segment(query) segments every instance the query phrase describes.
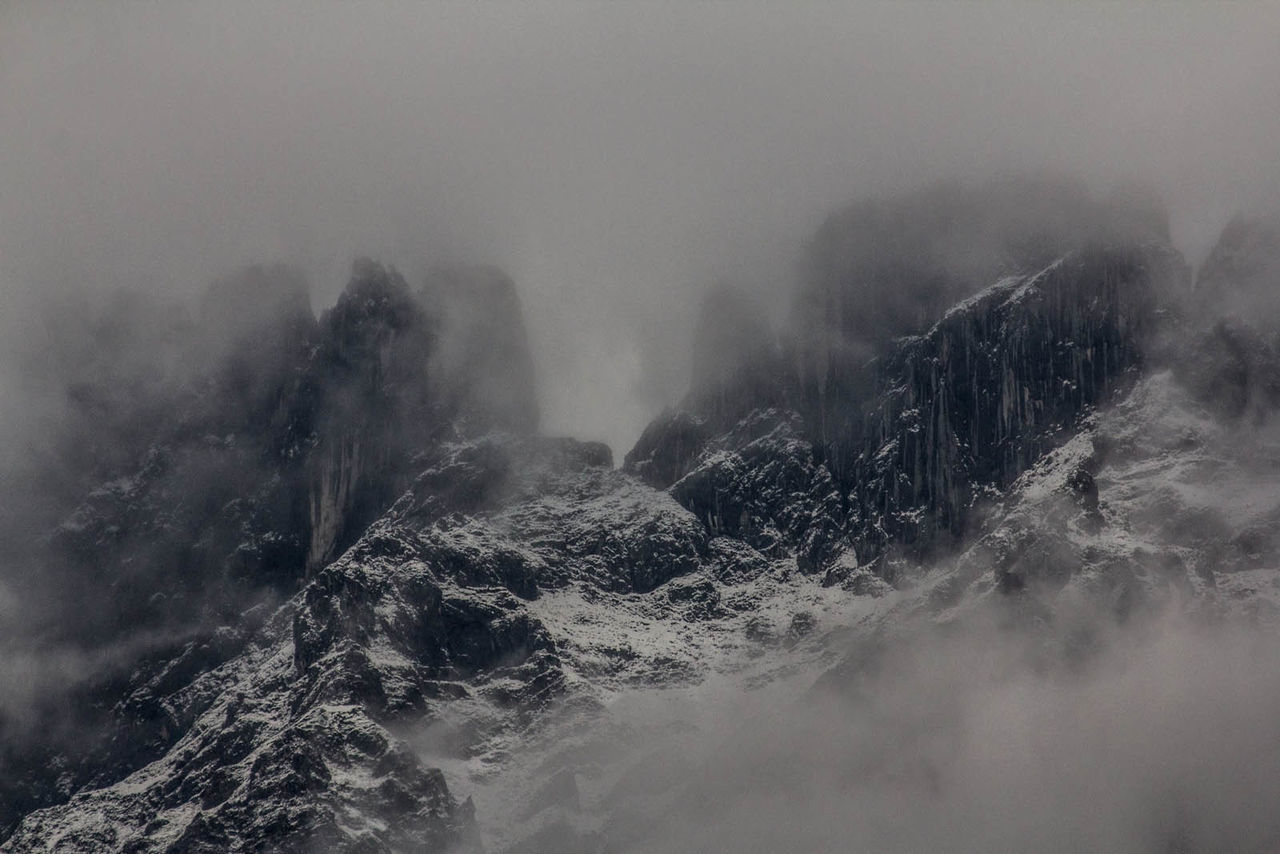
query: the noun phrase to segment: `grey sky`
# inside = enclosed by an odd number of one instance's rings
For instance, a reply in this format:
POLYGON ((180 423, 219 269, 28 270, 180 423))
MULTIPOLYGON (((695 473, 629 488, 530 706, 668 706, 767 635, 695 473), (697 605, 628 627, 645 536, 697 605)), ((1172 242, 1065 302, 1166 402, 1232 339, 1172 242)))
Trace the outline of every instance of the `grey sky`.
POLYGON ((0 4, 0 307, 11 335, 23 296, 35 288, 142 286, 189 293, 244 262, 282 258, 308 270, 319 309, 333 300, 353 255, 371 254, 414 274, 426 263, 454 259, 494 262, 514 276, 527 307, 547 430, 609 440, 620 457, 656 408, 677 395, 686 376, 691 307, 702 288, 721 279, 743 282, 781 313, 796 251, 828 211, 858 195, 945 177, 977 180, 995 172, 1049 168, 1079 172, 1100 187, 1123 177, 1151 181, 1171 205, 1176 240, 1191 254, 1201 253, 1232 210, 1273 203, 1280 177, 1280 4, 696 4, 208 3, 0 4))

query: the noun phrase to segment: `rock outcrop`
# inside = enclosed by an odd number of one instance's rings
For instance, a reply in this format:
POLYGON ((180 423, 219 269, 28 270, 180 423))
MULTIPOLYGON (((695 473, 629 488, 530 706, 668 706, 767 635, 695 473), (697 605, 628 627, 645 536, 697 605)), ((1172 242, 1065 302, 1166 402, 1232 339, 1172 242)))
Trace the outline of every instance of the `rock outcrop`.
POLYGON ((366 259, 355 264, 351 282, 338 301, 319 321, 323 335, 308 380, 314 402, 308 415, 314 426, 314 446, 309 455, 307 573, 315 572, 339 554, 402 490, 408 456, 444 430, 447 420, 428 390, 428 366, 436 341, 427 314, 398 273, 366 259))
POLYGON ((864 367, 869 360, 882 356, 895 337, 923 334, 947 308, 1003 277, 1030 274, 1073 251, 1096 245, 1136 245, 1169 242, 1168 215, 1150 193, 1134 190, 1096 199, 1083 184, 1066 180, 1016 179, 967 187, 946 184, 903 195, 862 201, 830 216, 811 241, 805 257, 804 275, 793 313, 794 361, 800 374, 803 413, 838 478, 845 482, 860 449, 858 432, 868 397, 875 394, 864 367))
POLYGON ((475 827, 470 809, 452 796, 441 773, 422 762, 402 728, 450 722, 452 750, 473 754, 569 693, 558 641, 530 606, 544 591, 583 586, 604 593, 634 594, 702 568, 709 555, 703 528, 674 502, 614 470, 599 446, 563 440, 493 437, 438 447, 411 488, 339 558, 324 567, 290 600, 205 639, 195 639, 157 670, 137 672, 124 688, 116 713, 122 720, 150 719, 148 749, 80 784, 66 804, 30 814, 5 843, 7 851, 107 851, 322 850, 333 851, 476 850, 475 827))
MULTIPOLYGON (((59 524, 42 559, 49 568, 50 613, 76 615, 42 631, 50 643, 121 648, 82 686, 42 737, 26 737, 0 719, 10 750, 2 799, 25 809, 58 801, 83 784, 119 778, 155 758, 181 730, 167 715, 137 715, 118 698, 144 689, 151 659, 163 659, 221 627, 238 625, 255 603, 290 596, 302 580, 326 567, 392 505, 421 471, 413 457, 458 434, 464 423, 525 429, 537 421, 529 398, 501 403, 446 392, 439 347, 442 306, 427 305, 394 270, 365 259, 355 264, 350 282, 334 307, 315 320, 301 275, 282 267, 254 267, 212 284, 178 353, 170 360, 186 367, 147 394, 153 405, 132 408, 106 380, 70 389, 73 405, 91 407, 100 398, 113 404, 103 440, 114 454, 94 464, 100 479, 59 524), (69 750, 59 734, 65 728, 93 731, 92 744, 69 750)), ((525 362, 486 367, 487 375, 500 381, 503 371, 529 377, 528 349, 511 350, 510 339, 524 336, 516 303, 497 326, 469 328, 471 347, 499 346, 525 362)), ((197 675, 221 665, 239 649, 216 642, 195 658, 197 675)), ((510 281, 493 273, 508 301, 515 298, 510 281)), ((468 377, 448 377, 465 388, 468 377)))
MULTIPOLYGON (((681 689, 747 691, 776 683, 809 702, 805 687, 858 675, 912 620, 947 626, 986 606, 1013 624, 1063 628, 1063 645, 1087 642, 1088 628, 1071 622, 1079 607, 1120 621, 1158 601, 1280 624, 1280 507, 1273 485, 1280 454, 1261 430, 1280 399, 1275 347, 1259 330, 1179 315, 1187 279, 1181 257, 1157 240, 1159 215, 1121 214, 1120 241, 1085 246, 1080 203, 1054 229, 1045 210, 1019 225, 994 212, 979 226, 951 222, 962 206, 943 206, 902 244, 952 258, 948 237, 983 235, 1003 261, 984 256, 936 292, 966 297, 943 311, 926 298, 901 334, 874 340, 836 324, 848 346, 822 376, 801 340, 774 340, 760 319, 723 292, 708 301, 694 386, 681 406, 651 423, 618 471, 606 446, 537 436, 528 354, 510 281, 492 270, 441 272, 417 297, 392 269, 361 262, 337 306, 314 321, 284 274, 257 271, 218 292, 229 303, 252 298, 254 276, 281 276, 262 298, 279 325, 258 355, 204 380, 174 423, 158 426, 145 462, 90 494, 56 537, 65 554, 100 560, 121 586, 112 617, 173 628, 176 614, 200 617, 122 653, 71 700, 83 715, 67 729, 89 739, 4 740, 0 833, 5 851, 502 851, 643 849, 660 817, 699 793, 697 767, 656 768, 651 740, 682 728, 644 717, 679 700, 681 689), (158 589, 142 603, 129 591, 147 583, 158 589), (1001 269, 978 291, 971 277, 1001 269)), ((120 637, 120 624, 96 629, 97 637, 120 637)))
POLYGON ((1079 420, 1123 387, 1140 366, 1158 329, 1161 295, 1184 287, 1186 272, 1178 254, 1157 244, 1083 250, 1069 254, 1034 273, 1007 277, 949 310, 923 334, 896 339, 864 367, 858 382, 864 397, 843 403, 847 435, 835 437, 802 415, 804 378, 777 370, 778 361, 757 360, 757 370, 739 384, 768 382, 759 407, 721 405, 722 400, 750 401, 750 394, 692 392, 681 410, 665 414, 646 429, 624 467, 669 492, 705 522, 711 533, 734 535, 771 554, 794 553, 806 571, 824 570, 845 546, 852 546, 861 563, 879 562, 892 548, 921 560, 936 547, 948 547, 964 534, 971 512, 986 496, 996 494, 1072 431, 1079 420))
POLYGON ((1123 387, 1141 363, 1156 328, 1159 294, 1186 275, 1179 255, 1167 249, 1152 247, 1091 250, 1070 254, 1032 275, 1007 278, 952 309, 925 335, 902 341, 879 368, 877 404, 867 412, 862 451, 855 464, 850 506, 859 557, 871 561, 893 541, 926 554, 938 535, 960 538, 974 505, 986 495, 997 494, 1070 433, 1091 410, 1123 387))

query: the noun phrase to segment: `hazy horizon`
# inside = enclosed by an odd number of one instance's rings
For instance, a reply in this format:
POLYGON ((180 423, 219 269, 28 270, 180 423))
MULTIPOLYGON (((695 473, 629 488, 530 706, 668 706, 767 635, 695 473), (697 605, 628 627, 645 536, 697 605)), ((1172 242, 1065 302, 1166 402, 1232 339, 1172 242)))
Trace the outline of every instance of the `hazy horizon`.
POLYGON ((1273 141, 1279 138, 1280 7, 1260 5, 788 5, 467 5, 25 4, 0 9, 0 271, 5 334, 16 337, 32 292, 139 287, 185 298, 247 263, 282 260, 307 272, 317 311, 332 303, 356 255, 396 264, 413 282, 433 263, 465 261, 499 265, 515 279, 528 316, 545 431, 606 440, 620 459, 649 418, 685 388, 695 307, 706 287, 728 281, 753 293, 777 319, 785 312, 798 251, 829 212, 858 197, 950 179, 975 182, 1003 173, 1078 174, 1100 193, 1120 181, 1150 183, 1170 206, 1175 243, 1196 263, 1235 210, 1271 206, 1277 196, 1273 141))

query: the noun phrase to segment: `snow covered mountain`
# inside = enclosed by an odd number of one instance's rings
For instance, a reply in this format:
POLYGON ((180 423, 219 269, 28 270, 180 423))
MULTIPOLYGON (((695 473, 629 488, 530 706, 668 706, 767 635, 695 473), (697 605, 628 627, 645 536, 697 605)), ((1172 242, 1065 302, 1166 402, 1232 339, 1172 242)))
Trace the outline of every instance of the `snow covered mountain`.
MULTIPOLYGON (((87 736, 4 747, 2 850, 15 852, 412 851, 594 851, 707 850, 706 827, 737 827, 715 843, 733 850, 828 850, 842 843, 813 829, 832 827, 789 800, 796 826, 759 826, 728 808, 778 788, 809 804, 863 803, 865 779, 950 804, 946 764, 914 746, 933 729, 902 729, 921 711, 866 674, 897 666, 922 631, 956 637, 988 620, 1043 645, 1047 669, 1082 660, 1109 628, 1164 609, 1268 629, 1280 623, 1280 435, 1271 424, 1280 395, 1280 358, 1267 324, 1216 317, 1149 210, 1111 209, 1096 231, 1064 228, 1036 193, 1035 216, 970 220, 958 214, 993 200, 945 197, 952 210, 894 249, 929 269, 906 268, 834 235, 877 233, 903 214, 860 208, 830 222, 817 246, 851 268, 819 278, 803 300, 854 299, 878 276, 943 276, 878 323, 798 312, 799 332, 763 344, 750 315, 711 302, 703 326, 723 333, 682 406, 657 418, 618 468, 604 445, 537 436, 527 348, 511 281, 491 270, 444 273, 416 298, 394 271, 362 262, 338 305, 316 322, 285 298, 270 312, 272 355, 232 360, 198 393, 179 399, 182 415, 140 440, 142 467, 98 485, 58 530, 52 544, 76 560, 122 573, 107 587, 127 619, 148 619, 159 640, 133 650, 75 699, 97 710, 87 736), (838 718, 886 738, 891 761, 859 742, 854 770, 829 768, 791 741, 832 701, 838 718), (956 243, 984 241, 949 280, 956 243), (770 728, 729 735, 763 709, 770 728), (787 756, 813 764, 811 780, 787 756)), ((1280 825, 1265 817, 1222 831, 1185 799, 1179 818, 1134 850, 1272 850, 1280 825)), ((1197 280, 1216 289, 1257 288, 1277 244, 1236 223, 1197 280)), ((877 834, 862 843, 883 850, 921 850, 909 834, 877 834)), ((121 624, 92 627, 103 642, 129 637, 121 624)), ((1064 831, 1062 845, 1109 850, 1064 831)), ((845 749, 835 731, 821 730, 833 756, 845 749)))

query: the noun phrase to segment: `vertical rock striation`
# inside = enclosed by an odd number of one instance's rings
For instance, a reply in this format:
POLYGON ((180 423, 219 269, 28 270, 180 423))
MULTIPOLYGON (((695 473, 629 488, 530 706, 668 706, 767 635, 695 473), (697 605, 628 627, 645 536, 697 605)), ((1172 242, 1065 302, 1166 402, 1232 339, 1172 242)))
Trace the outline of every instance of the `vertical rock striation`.
POLYGON ((926 334, 904 340, 878 367, 878 401, 866 414, 861 451, 856 459, 849 498, 858 556, 867 561, 883 553, 890 541, 902 542, 918 554, 963 533, 970 512, 983 495, 1006 488, 1142 364, 1147 345, 1156 328, 1159 293, 1185 276, 1184 264, 1174 251, 1154 246, 1102 248, 1072 253, 1032 275, 1009 277, 953 308, 926 334))
POLYGON ((699 326, 695 383, 679 409, 665 413, 649 425, 624 462, 625 469, 672 494, 716 532, 742 537, 761 550, 794 552, 803 570, 818 571, 849 546, 865 564, 902 545, 916 558, 962 534, 973 509, 985 493, 1005 488, 1148 356, 1162 306, 1175 306, 1188 287, 1184 264, 1168 246, 1168 220, 1149 194, 1133 191, 1097 201, 1081 186, 1065 182, 1015 181, 970 188, 947 186, 855 205, 829 218, 811 243, 790 330, 776 347, 748 346, 742 342, 769 340, 755 319, 712 301, 699 326))
POLYGON ((356 262, 350 283, 334 307, 321 318, 322 339, 308 378, 316 396, 315 445, 311 455, 308 493, 309 525, 306 572, 313 573, 343 550, 403 490, 407 457, 440 430, 442 417, 427 391, 428 363, 436 343, 428 316, 398 272, 366 259, 356 262))
POLYGON ((968 186, 943 184, 896 196, 864 200, 830 215, 810 242, 804 258, 802 283, 794 304, 793 357, 799 375, 803 414, 836 478, 847 482, 861 449, 860 431, 868 396, 876 394, 865 363, 885 354, 897 337, 923 334, 949 307, 1003 277, 1032 273, 1070 252, 1091 245, 1169 243, 1168 217, 1150 193, 1131 190, 1096 199, 1082 183, 1064 180, 1021 178, 968 186))

